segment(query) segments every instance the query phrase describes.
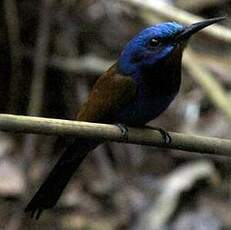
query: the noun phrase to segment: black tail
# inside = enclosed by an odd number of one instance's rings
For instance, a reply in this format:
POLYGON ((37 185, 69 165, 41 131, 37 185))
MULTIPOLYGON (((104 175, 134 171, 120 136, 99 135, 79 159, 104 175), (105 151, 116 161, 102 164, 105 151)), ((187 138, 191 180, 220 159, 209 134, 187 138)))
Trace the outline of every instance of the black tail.
POLYGON ((37 220, 44 209, 52 208, 57 202, 68 182, 87 154, 91 150, 95 148, 99 143, 89 140, 81 138, 83 139, 77 139, 69 146, 64 150, 64 152, 48 176, 34 196, 25 209, 25 212, 31 212, 31 216, 33 219, 34 215, 37 220))

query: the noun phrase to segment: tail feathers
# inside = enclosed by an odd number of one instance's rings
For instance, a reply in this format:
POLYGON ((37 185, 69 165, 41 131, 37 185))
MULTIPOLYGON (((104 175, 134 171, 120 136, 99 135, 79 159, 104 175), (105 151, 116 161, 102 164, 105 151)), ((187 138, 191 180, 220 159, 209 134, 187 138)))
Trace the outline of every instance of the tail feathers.
POLYGON ((87 154, 91 150, 95 148, 98 144, 98 143, 84 139, 76 139, 73 143, 64 150, 64 152, 48 176, 34 196, 25 209, 25 212, 31 212, 31 217, 39 218, 41 214, 44 209, 52 208, 57 202, 68 182, 87 154))

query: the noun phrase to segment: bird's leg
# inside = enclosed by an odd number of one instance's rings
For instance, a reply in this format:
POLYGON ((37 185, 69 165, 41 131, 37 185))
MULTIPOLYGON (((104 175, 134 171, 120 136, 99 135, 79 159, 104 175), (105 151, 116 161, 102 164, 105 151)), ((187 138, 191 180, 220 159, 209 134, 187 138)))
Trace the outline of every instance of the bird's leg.
POLYGON ((121 140, 125 141, 126 143, 128 140, 128 129, 126 125, 125 124, 117 123, 116 126, 120 129, 121 133, 121 140))
MULTIPOLYGON (((165 144, 171 144, 172 140, 172 139, 168 132, 163 129, 158 127, 154 127, 147 125, 141 128, 145 128, 153 130, 159 131, 159 132, 161 135, 163 139, 165 144)), ((125 141, 126 143, 128 140, 128 129, 126 125, 124 124, 119 123, 115 125, 120 129, 122 135, 121 136, 121 140, 125 141)))
POLYGON ((159 131, 159 132, 161 135, 163 139, 165 144, 171 144, 172 140, 172 139, 168 132, 163 129, 158 127, 154 127, 147 125, 144 126, 144 127, 149 129, 159 131))

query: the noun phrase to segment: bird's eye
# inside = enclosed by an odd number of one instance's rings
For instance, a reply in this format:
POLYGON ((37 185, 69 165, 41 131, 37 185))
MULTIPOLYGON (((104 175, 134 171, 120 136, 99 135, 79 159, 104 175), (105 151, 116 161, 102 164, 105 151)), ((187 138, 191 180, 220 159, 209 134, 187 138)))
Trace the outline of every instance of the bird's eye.
POLYGON ((152 38, 149 42, 149 46, 152 47, 156 47, 159 43, 159 41, 154 38, 152 38))

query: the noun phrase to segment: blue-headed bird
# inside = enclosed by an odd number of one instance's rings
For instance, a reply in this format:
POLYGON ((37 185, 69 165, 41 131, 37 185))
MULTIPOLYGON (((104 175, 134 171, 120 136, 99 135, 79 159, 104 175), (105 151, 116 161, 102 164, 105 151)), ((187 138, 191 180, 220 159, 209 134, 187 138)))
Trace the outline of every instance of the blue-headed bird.
MULTIPOLYGON (((117 62, 98 78, 91 91, 87 101, 81 108, 76 120, 82 121, 115 124, 122 124, 135 127, 141 127, 161 114, 169 105, 173 101, 179 90, 181 82, 181 70, 182 54, 187 42, 191 36, 200 30, 212 24, 223 20, 224 18, 209 19, 187 26, 174 22, 168 22, 159 24, 146 28, 129 41, 118 58, 117 62)), ((76 138, 73 143, 66 147, 62 155, 46 179, 25 209, 26 212, 31 212, 31 216, 38 218, 44 209, 52 208, 57 202, 68 182, 74 173, 88 153, 102 142, 98 140, 91 140, 84 138, 76 138)))

